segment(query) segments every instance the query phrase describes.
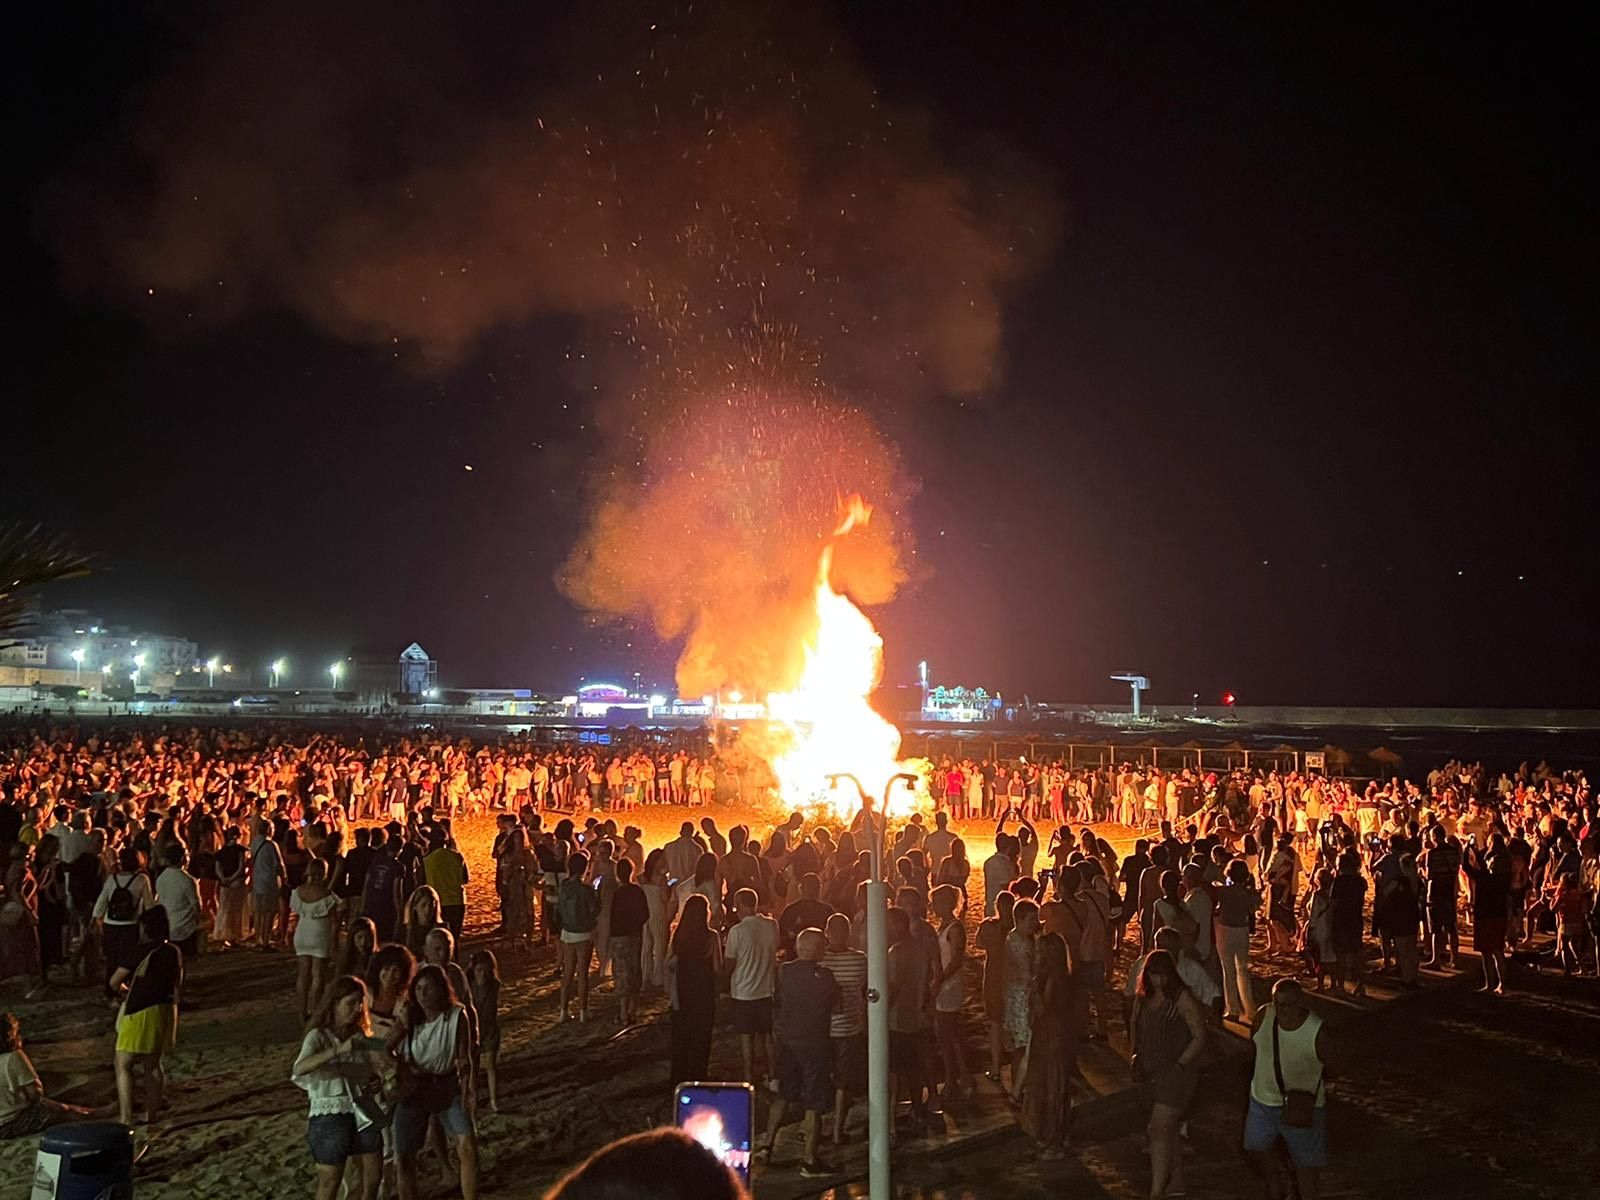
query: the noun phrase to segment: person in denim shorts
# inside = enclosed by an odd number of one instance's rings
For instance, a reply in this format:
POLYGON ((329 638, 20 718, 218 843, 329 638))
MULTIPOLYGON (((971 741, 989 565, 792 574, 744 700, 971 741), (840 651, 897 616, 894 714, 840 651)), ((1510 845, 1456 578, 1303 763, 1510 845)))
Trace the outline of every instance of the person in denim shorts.
POLYGON ((389 1036, 389 1046, 412 1077, 412 1088, 395 1107, 392 1130, 400 1199, 413 1200, 418 1195, 417 1156, 425 1145, 430 1118, 438 1121, 445 1135, 455 1141, 459 1159, 461 1193, 465 1200, 476 1199, 478 1183, 478 1151, 475 1127, 476 1095, 471 1024, 443 968, 429 963, 418 970, 400 1020, 389 1036))
POLYGON ((366 985, 355 976, 343 976, 329 985, 290 1073, 294 1082, 308 1092, 310 1111, 306 1138, 316 1170, 317 1200, 331 1200, 339 1194, 348 1164, 353 1160, 359 1170, 359 1186, 351 1188, 350 1195, 365 1200, 375 1200, 381 1183, 383 1138, 381 1126, 367 1123, 356 1111, 354 1098, 375 1075, 375 1060, 385 1056, 371 1033, 366 985))

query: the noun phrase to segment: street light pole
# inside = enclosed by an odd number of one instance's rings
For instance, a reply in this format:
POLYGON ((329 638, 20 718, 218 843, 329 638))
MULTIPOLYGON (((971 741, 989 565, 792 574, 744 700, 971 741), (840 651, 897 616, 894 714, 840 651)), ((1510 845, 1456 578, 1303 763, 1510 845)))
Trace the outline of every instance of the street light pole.
POLYGON ((887 919, 890 889, 884 878, 883 853, 888 802, 896 782, 905 781, 914 786, 918 779, 912 774, 895 774, 886 784, 879 818, 874 820, 872 799, 853 773, 840 773, 827 775, 831 789, 845 778, 856 787, 861 802, 872 870, 866 891, 867 1015, 869 1134, 869 1200, 891 1200, 891 1139, 893 1119, 893 1099, 889 1086, 889 987, 887 919))

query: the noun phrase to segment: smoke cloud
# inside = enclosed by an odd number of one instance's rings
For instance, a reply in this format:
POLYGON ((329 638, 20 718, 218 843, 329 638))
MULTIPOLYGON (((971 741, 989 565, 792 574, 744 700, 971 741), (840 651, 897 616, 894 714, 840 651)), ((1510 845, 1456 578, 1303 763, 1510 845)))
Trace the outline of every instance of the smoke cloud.
POLYGON ((987 388, 999 371, 1003 300, 1054 247, 1057 211, 1047 189, 1024 170, 968 147, 955 167, 922 114, 885 105, 853 52, 816 5, 587 6, 565 24, 443 5, 221 5, 163 76, 131 99, 124 119, 40 200, 68 288, 138 308, 154 322, 230 320, 252 310, 294 310, 340 339, 388 347, 424 367, 461 360, 486 332, 555 313, 582 316, 603 372, 599 420, 608 437, 592 517, 559 581, 571 598, 596 614, 649 621, 664 638, 686 638, 679 683, 686 692, 787 687, 819 548, 837 520, 840 497, 858 491, 878 508, 873 523, 839 547, 834 580, 864 604, 886 601, 903 579, 909 480, 869 414, 876 405, 987 388))

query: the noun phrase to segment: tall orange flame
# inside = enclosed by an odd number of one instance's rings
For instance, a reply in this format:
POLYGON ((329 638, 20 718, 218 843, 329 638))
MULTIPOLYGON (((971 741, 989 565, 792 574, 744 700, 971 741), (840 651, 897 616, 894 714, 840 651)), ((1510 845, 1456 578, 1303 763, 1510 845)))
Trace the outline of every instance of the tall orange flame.
MULTIPOLYGON (((840 817, 852 817, 859 807, 853 789, 828 790, 826 779, 829 774, 852 773, 875 800, 881 800, 887 783, 895 774, 909 770, 925 778, 925 763, 900 761, 901 732, 872 708, 868 700, 881 680, 883 641, 872 622, 851 600, 834 588, 831 579, 834 544, 870 519, 872 509, 856 494, 844 501, 842 519, 819 557, 815 590, 816 628, 804 647, 803 671, 793 691, 769 694, 766 706, 778 749, 771 763, 784 802, 796 805, 826 801, 840 817)), ((890 801, 890 815, 905 814, 917 805, 916 793, 899 785, 890 801)))

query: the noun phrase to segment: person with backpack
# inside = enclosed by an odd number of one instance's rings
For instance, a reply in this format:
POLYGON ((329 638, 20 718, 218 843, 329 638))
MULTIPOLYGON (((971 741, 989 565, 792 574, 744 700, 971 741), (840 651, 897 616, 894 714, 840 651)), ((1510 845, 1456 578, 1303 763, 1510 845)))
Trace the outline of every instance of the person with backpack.
POLYGON ((589 858, 579 851, 568 858, 566 878, 559 885, 557 903, 560 920, 560 1009, 562 1022, 570 1019, 569 1000, 576 992, 580 1022, 588 1019, 589 969, 602 903, 599 887, 605 880, 588 878, 589 858))
POLYGON ((148 877, 140 869, 140 853, 131 846, 124 846, 118 856, 118 870, 107 877, 92 910, 92 917, 101 923, 101 941, 105 975, 108 986, 111 978, 119 969, 131 969, 138 964, 133 958, 139 947, 138 921, 144 911, 154 906, 155 901, 148 877))

